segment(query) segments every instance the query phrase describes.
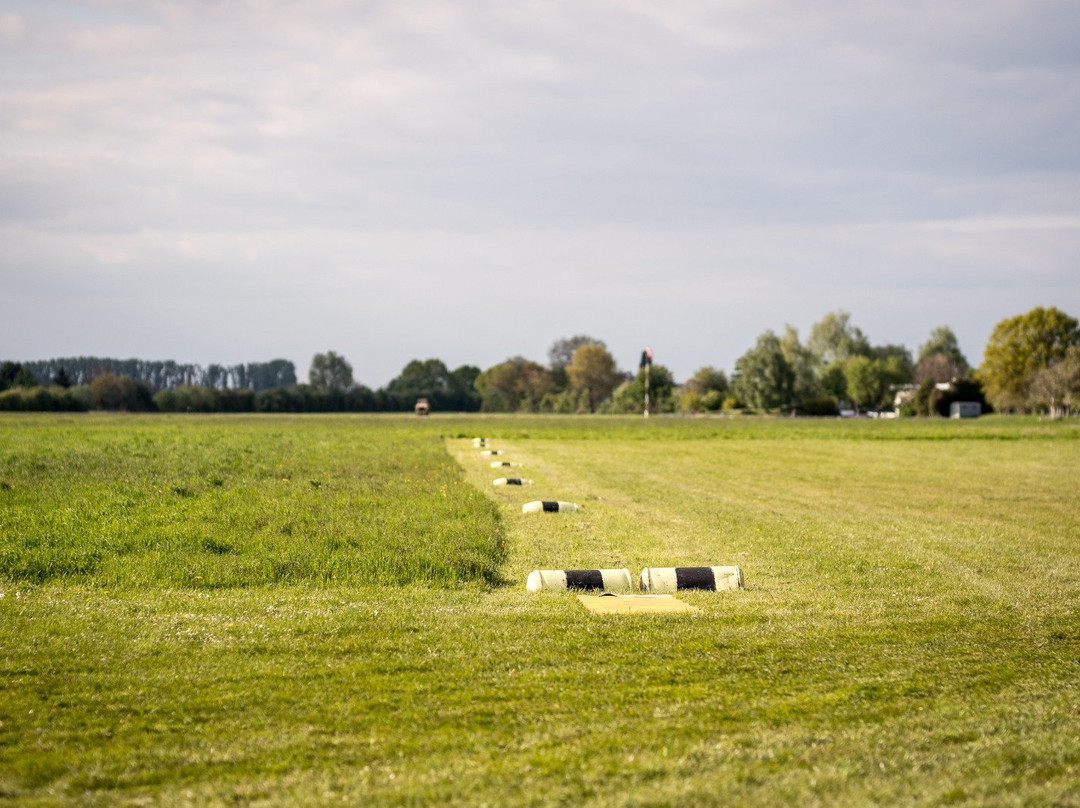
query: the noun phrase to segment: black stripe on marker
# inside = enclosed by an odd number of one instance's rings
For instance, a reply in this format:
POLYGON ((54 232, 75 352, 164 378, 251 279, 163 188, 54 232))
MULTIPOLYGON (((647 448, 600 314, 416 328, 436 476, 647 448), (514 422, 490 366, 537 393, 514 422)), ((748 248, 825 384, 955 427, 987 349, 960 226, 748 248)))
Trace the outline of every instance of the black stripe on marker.
POLYGON ((709 567, 686 567, 675 569, 677 585, 677 590, 692 589, 717 590, 713 570, 709 567))
POLYGON ((567 588, 584 589, 604 589, 603 575, 599 569, 590 569, 588 570, 566 570, 567 588))
POLYGON ((543 512, 559 512, 559 503, 556 501, 542 501, 543 512))
POLYGON ((515 485, 519 486, 522 485, 522 478, 506 478, 506 485, 515 485))

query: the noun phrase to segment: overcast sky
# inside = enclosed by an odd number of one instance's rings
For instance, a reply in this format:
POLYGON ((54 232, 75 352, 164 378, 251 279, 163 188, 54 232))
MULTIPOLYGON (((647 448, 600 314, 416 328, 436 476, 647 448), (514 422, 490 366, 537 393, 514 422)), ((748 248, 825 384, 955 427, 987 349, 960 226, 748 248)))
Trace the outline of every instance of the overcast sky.
POLYGON ((583 332, 605 341, 623 367, 633 369, 646 343, 680 381, 704 364, 730 369, 761 332, 793 324, 803 337, 826 312, 844 308, 874 344, 903 343, 915 352, 936 325, 951 325, 973 365, 997 321, 1043 304, 1080 314, 1080 3, 1012 0, 876 2, 833 0, 575 0, 571 2, 362 0, 0 0, 0 359, 28 360, 87 355, 229 364, 287 358, 305 379, 311 356, 332 349, 351 361, 358 382, 381 387, 414 357, 487 367, 517 353, 544 363, 553 340, 583 332))

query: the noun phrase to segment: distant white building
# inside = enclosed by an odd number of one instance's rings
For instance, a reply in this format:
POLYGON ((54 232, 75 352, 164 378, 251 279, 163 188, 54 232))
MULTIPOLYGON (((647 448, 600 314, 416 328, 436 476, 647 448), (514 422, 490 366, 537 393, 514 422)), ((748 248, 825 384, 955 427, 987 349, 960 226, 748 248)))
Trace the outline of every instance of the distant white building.
POLYGON ((981 416, 981 402, 968 402, 970 401, 959 402, 953 401, 950 406, 950 418, 968 418, 981 416))

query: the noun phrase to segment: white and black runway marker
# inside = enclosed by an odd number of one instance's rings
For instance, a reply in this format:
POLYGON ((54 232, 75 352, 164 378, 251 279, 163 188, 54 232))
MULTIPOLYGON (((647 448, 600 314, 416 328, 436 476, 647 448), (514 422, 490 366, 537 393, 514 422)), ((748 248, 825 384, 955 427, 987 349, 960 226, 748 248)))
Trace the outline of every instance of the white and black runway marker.
POLYGON ((534 501, 522 505, 522 513, 559 512, 574 512, 580 508, 576 503, 559 501, 534 501))
POLYGON ((743 587, 743 577, 741 569, 737 566, 706 566, 704 567, 673 567, 669 568, 649 567, 643 569, 640 578, 641 590, 653 593, 669 593, 685 590, 705 590, 712 591, 735 590, 743 587))
POLYGON ((498 486, 519 486, 532 485, 534 480, 522 478, 508 478, 504 477, 502 478, 498 478, 493 481, 493 485, 498 486))
POLYGON ((534 570, 529 575, 526 583, 528 592, 551 591, 563 591, 569 589, 614 591, 630 591, 632 587, 632 579, 628 569, 585 569, 583 570, 534 570))

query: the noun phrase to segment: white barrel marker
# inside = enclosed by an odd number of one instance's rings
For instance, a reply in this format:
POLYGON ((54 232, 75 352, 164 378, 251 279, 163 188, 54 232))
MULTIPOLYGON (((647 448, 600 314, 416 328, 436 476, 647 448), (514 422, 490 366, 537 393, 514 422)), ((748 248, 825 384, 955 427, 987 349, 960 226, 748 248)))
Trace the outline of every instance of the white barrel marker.
POLYGON ((533 501, 523 505, 521 513, 557 512, 574 512, 580 508, 576 503, 559 501, 533 501))
POLYGON ((498 486, 517 486, 532 485, 534 480, 521 478, 503 478, 498 478, 493 481, 493 485, 498 486))
POLYGON ((521 465, 518 463, 507 461, 495 461, 490 464, 491 468, 518 467, 521 465))
POLYGON ((529 592, 548 591, 563 591, 569 589, 616 591, 630 591, 632 587, 632 579, 628 569, 589 569, 587 570, 534 570, 528 575, 526 587, 529 592))
POLYGON ((501 455, 506 454, 505 451, 499 450, 485 450, 480 452, 481 456, 486 457, 497 456, 501 455))
POLYGON ((676 567, 670 568, 648 567, 643 569, 640 578, 641 590, 653 593, 670 593, 682 590, 694 589, 714 591, 735 590, 743 587, 743 577, 741 569, 737 566, 715 566, 713 567, 676 567))
POLYGON ((474 447, 481 448, 486 447, 488 439, 479 437, 473 439, 473 443, 474 447))

